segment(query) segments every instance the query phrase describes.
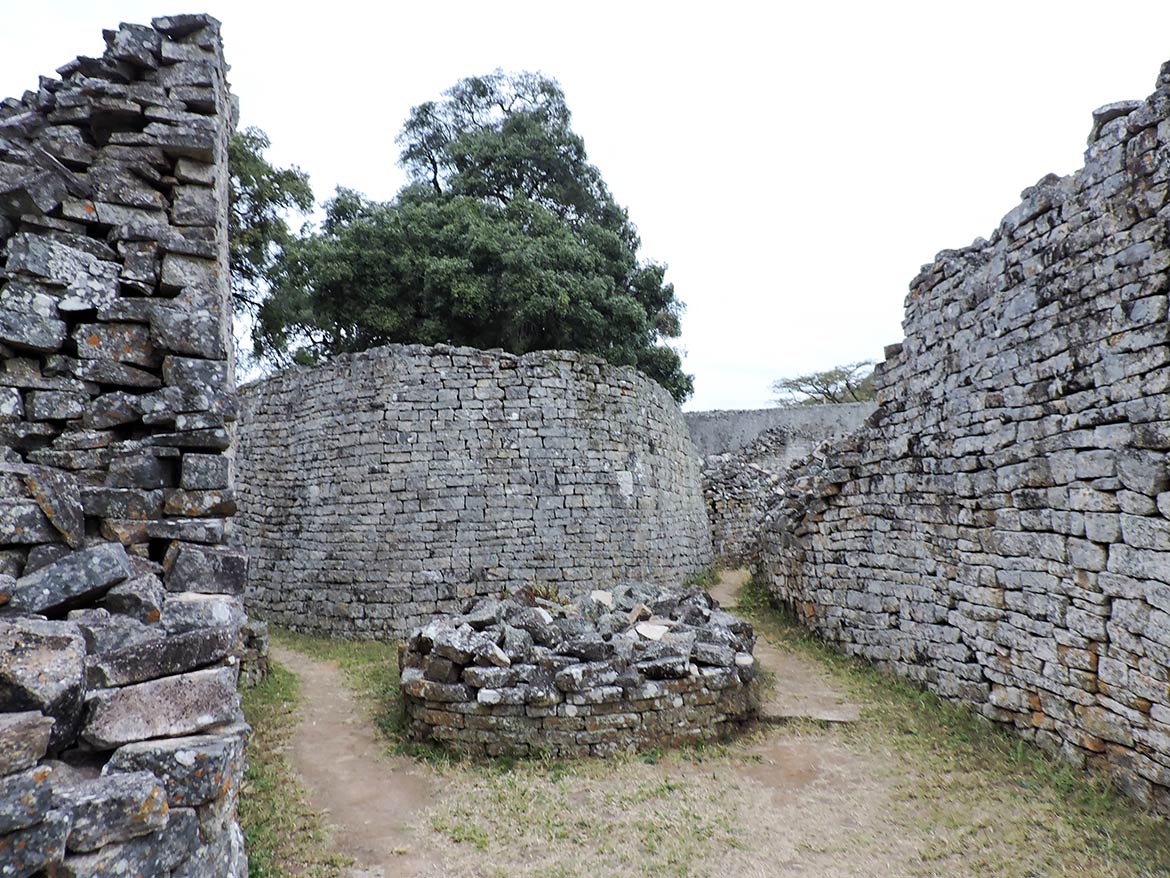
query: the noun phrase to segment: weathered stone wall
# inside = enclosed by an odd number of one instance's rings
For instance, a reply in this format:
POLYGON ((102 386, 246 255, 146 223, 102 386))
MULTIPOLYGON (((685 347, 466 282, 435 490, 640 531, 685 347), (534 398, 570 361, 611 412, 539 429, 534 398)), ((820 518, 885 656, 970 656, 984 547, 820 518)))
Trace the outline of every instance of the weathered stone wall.
POLYGON ((781 455, 785 465, 806 456, 825 439, 846 434, 860 427, 875 408, 874 403, 849 403, 785 408, 772 408, 748 410, 716 410, 683 413, 688 429, 701 456, 720 455, 734 452, 749 445, 766 431, 787 437, 781 455))
POLYGON ((906 305, 904 343, 890 349, 876 376, 879 410, 865 428, 817 455, 784 486, 787 494, 766 537, 759 573, 773 593, 827 640, 1016 727, 1026 737, 1077 762, 1110 773, 1141 801, 1170 810, 1170 352, 1167 313, 1170 260, 1170 63, 1149 100, 1112 105, 1096 112, 1084 169, 1067 178, 1044 177, 986 241, 942 254, 913 281, 906 305))
POLYGON ((245 876, 247 869, 235 811, 245 733, 235 688, 245 619, 238 598, 245 576, 245 556, 223 545, 232 500, 228 422, 234 418, 227 261, 227 145, 233 118, 217 21, 204 16, 171 16, 106 32, 107 52, 100 58, 77 58, 19 100, 0 101, 0 623, 0 873, 9 878, 44 875, 245 876))
POLYGON ((554 757, 600 756, 728 737, 755 717, 756 699, 750 685, 756 674, 752 625, 724 612, 702 588, 680 589, 633 584, 592 592, 568 603, 540 599, 484 598, 470 604, 466 615, 437 617, 405 639, 400 655, 407 733, 416 741, 437 743, 480 756, 547 754, 554 757))
POLYGON ((240 535, 252 559, 248 604, 264 617, 298 629, 356 636, 403 635, 435 612, 454 612, 465 598, 528 585, 556 585, 570 593, 627 579, 676 584, 711 563, 710 539, 699 483, 699 461, 675 403, 658 385, 630 369, 611 366, 598 358, 566 352, 541 352, 521 356, 451 347, 392 346, 334 360, 313 369, 290 370, 243 390, 240 431, 240 535))
POLYGON ((701 476, 716 562, 727 567, 751 563, 755 558, 759 533, 768 512, 783 495, 781 484, 788 468, 828 439, 855 431, 876 408, 872 402, 779 409, 685 413, 692 439, 704 457, 701 476))

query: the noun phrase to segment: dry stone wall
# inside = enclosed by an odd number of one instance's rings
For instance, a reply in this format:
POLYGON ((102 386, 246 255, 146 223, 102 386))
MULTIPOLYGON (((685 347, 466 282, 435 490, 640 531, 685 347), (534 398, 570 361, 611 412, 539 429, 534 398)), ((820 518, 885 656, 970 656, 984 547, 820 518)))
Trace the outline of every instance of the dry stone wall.
POLYGON ((241 537, 253 559, 248 604, 264 617, 298 629, 356 636, 404 635, 436 612, 457 612, 465 598, 533 585, 559 587, 568 594, 629 579, 673 585, 711 564, 710 538, 699 483, 699 462, 675 402, 658 385, 636 372, 582 354, 544 351, 521 356, 451 347, 392 346, 342 357, 320 367, 288 371, 242 390, 239 481, 241 537))
POLYGON ((906 341, 891 348, 876 375, 879 409, 864 429, 816 454, 784 486, 786 495, 767 531, 758 572, 773 593, 827 640, 966 703, 1051 750, 1112 775, 1142 802, 1170 811, 1170 325, 1167 320, 1170 261, 1170 63, 1149 100, 1111 105, 1096 111, 1084 168, 1069 177, 1048 176, 1026 192, 989 240, 940 254, 911 284, 904 321, 906 341))
POLYGON ((684 417, 692 438, 701 456, 724 455, 743 449, 765 433, 773 432, 784 436, 783 449, 776 443, 772 444, 786 465, 809 454, 815 447, 828 438, 849 433, 859 428, 874 409, 874 403, 864 402, 745 410, 720 410, 685 412, 684 417))
POLYGON ((783 495, 782 483, 788 468, 830 438, 848 434, 860 427, 876 407, 870 402, 777 409, 698 412, 685 414, 690 433, 703 457, 702 484, 712 535, 715 562, 728 567, 752 563, 756 555, 759 532, 768 512, 783 495))
POLYGON ((101 58, 78 57, 19 99, 0 101, 0 870, 4 877, 108 875, 242 877, 248 872, 234 807, 242 773, 245 732, 235 690, 246 622, 238 596, 243 590, 247 558, 224 544, 233 507, 229 422, 234 419, 227 261, 227 145, 233 123, 218 22, 203 15, 177 15, 105 32, 107 48, 101 58))
POLYGON ((480 756, 597 756, 727 737, 755 718, 756 698, 750 684, 756 675, 752 626, 725 611, 702 588, 679 589, 633 584, 595 590, 570 602, 533 598, 531 594, 472 601, 463 615, 437 617, 415 631, 401 644, 400 663, 407 732, 414 740, 435 743, 480 756))

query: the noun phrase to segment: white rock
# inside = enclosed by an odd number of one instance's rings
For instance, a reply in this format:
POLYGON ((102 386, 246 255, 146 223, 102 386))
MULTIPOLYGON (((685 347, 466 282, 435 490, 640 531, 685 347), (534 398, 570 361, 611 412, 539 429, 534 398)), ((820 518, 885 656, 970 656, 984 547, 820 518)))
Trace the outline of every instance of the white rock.
POLYGON ((669 628, 663 625, 642 622, 635 625, 635 631, 644 638, 654 641, 659 641, 667 632, 669 628))

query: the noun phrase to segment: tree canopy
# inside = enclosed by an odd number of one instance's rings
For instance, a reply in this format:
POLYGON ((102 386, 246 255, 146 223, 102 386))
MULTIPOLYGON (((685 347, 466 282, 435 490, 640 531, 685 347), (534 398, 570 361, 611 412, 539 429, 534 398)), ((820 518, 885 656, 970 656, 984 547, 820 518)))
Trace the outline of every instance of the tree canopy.
POLYGON ((262 284, 274 266, 280 253, 295 238, 285 219, 290 209, 305 213, 313 209, 314 201, 307 174, 296 167, 278 168, 270 164, 263 153, 271 146, 267 133, 258 128, 250 127, 235 134, 229 143, 230 188, 229 193, 229 259, 233 299, 238 309, 255 310, 264 294, 262 284))
POLYGON ((688 397, 694 387, 676 352, 663 342, 679 335, 681 308, 662 265, 638 260, 639 238, 625 210, 613 200, 597 168, 588 163, 583 141, 572 129, 564 95, 555 81, 532 73, 496 74, 461 80, 440 99, 414 107, 398 139, 409 184, 390 202, 375 202, 343 188, 328 203, 321 229, 286 243, 267 275, 272 291, 259 309, 255 337, 259 351, 275 358, 311 360, 391 342, 451 343, 521 352, 561 347, 598 354, 611 362, 635 366, 663 385, 679 402, 688 397))
POLYGON ((872 381, 873 361, 860 361, 836 366, 822 372, 815 372, 777 380, 772 385, 772 391, 777 394, 775 401, 780 407, 789 407, 836 403, 862 402, 874 399, 875 395, 872 381))

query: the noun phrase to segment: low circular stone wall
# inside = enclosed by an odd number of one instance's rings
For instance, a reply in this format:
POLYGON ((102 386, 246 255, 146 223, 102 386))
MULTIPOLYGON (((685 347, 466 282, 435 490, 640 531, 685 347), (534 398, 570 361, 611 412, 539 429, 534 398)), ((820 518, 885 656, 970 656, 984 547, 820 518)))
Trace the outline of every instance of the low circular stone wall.
POLYGON ((411 633, 401 648, 400 661, 408 735, 415 741, 436 743, 478 756, 550 755, 556 757, 601 756, 726 737, 754 718, 757 702, 751 684, 757 668, 751 652, 756 640, 751 625, 724 611, 701 589, 665 590, 641 583, 594 591, 568 604, 527 594, 502 600, 491 598, 475 600, 463 615, 437 617, 411 633))

